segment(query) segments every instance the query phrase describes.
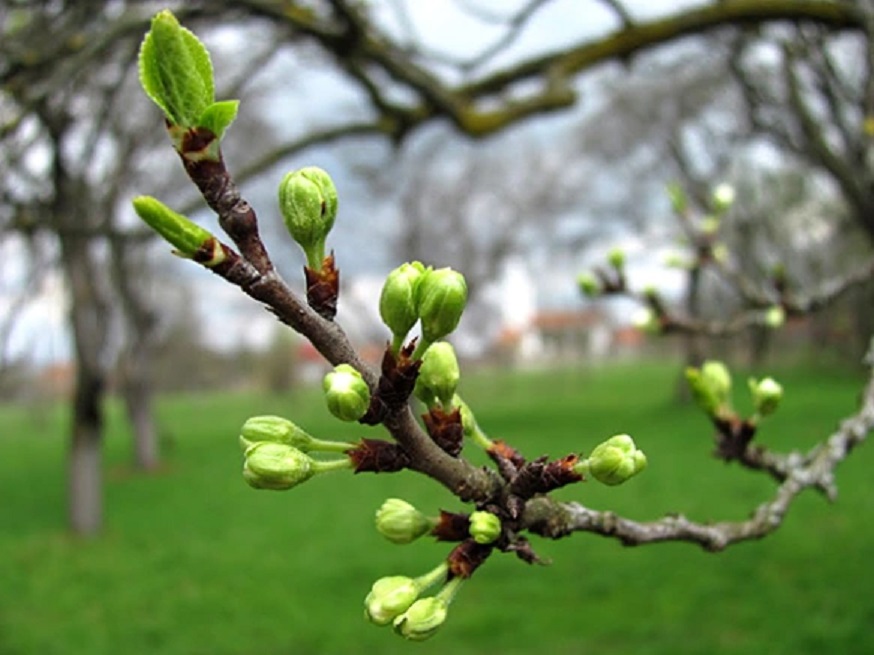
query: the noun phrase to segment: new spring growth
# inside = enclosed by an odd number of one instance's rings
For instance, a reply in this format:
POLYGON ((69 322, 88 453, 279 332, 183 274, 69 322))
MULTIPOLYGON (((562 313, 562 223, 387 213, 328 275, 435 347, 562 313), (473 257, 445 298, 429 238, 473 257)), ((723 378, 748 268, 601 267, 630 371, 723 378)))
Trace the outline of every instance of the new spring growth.
POLYGON ((753 403, 755 414, 755 418, 762 418, 771 414, 778 408, 783 396, 783 387, 770 376, 760 380, 753 378, 749 379, 748 384, 753 403))
POLYGON ((378 532, 391 542, 398 544, 408 544, 427 533, 436 525, 436 521, 428 517, 408 502, 397 498, 391 498, 386 500, 376 512, 375 523, 378 532))
POLYGON ((689 367, 685 370, 685 375, 694 399, 701 409, 710 417, 724 417, 731 412, 730 396, 731 388, 731 377, 726 365, 719 361, 710 360, 704 362, 700 368, 689 367))
POLYGON ((421 321, 422 339, 419 343, 414 358, 419 357, 429 345, 449 334, 457 327, 466 305, 468 292, 465 278, 458 272, 448 267, 439 269, 427 270, 420 281, 417 291, 417 305, 419 317, 421 321))
POLYGON ((393 334, 392 350, 396 355, 399 351, 405 338, 419 318, 418 309, 418 291, 419 283, 426 270, 421 262, 416 261, 409 263, 405 263, 391 271, 387 277, 382 289, 379 304, 379 310, 382 320, 393 334))
POLYGON ((588 458, 580 461, 574 468, 577 473, 584 476, 590 474, 596 479, 604 484, 612 486, 619 485, 639 473, 646 468, 647 462, 645 454, 635 446, 633 439, 628 434, 620 434, 612 437, 595 447, 588 458))
POLYGON ((248 484, 256 489, 285 490, 290 489, 308 480, 316 474, 342 469, 352 468, 352 462, 348 457, 336 460, 316 460, 297 448, 286 444, 267 441, 261 441, 249 446, 244 452, 245 460, 243 470, 243 477, 248 484))
POLYGON ((335 221, 338 205, 337 191, 328 173, 318 167, 308 167, 286 174, 279 186, 279 206, 286 226, 291 236, 301 247, 306 255, 307 265, 312 271, 320 271, 325 257, 326 238, 335 221))
POLYGON ((590 272, 583 272, 577 276, 577 285, 584 296, 591 298, 599 296, 603 290, 601 281, 597 276, 590 272))
POLYGON ((163 10, 154 16, 151 26, 140 47, 138 63, 141 86, 149 97, 163 112, 171 128, 178 150, 181 145, 181 135, 189 128, 200 128, 207 129, 220 139, 226 129, 235 118, 238 107, 238 100, 215 102, 213 72, 210 56, 202 42, 193 33, 182 27, 170 10, 163 10))
POLYGON ((729 184, 725 183, 721 183, 714 188, 711 195, 711 205, 714 212, 718 215, 724 214, 731 207, 734 202, 736 195, 734 188, 729 184))
POLYGON ((340 364, 325 376, 323 382, 323 389, 328 409, 333 415, 341 420, 350 422, 359 420, 367 411, 371 400, 370 391, 360 372, 348 364, 340 364))
POLYGON ((422 364, 419 370, 414 389, 414 395, 429 408, 434 406, 439 402, 445 410, 451 408, 453 399, 460 379, 460 370, 453 346, 444 340, 430 345, 422 357, 422 364))
POLYGON ((764 312, 763 322, 766 327, 773 329, 777 329, 783 326, 785 322, 785 311, 780 305, 774 305, 764 312))
POLYGON ((182 257, 193 259, 208 267, 216 266, 226 258, 226 254, 219 241, 207 230, 201 227, 183 215, 172 210, 155 198, 148 196, 138 196, 132 201, 133 207, 140 218, 175 248, 175 253, 182 257))
POLYGON ((607 260, 610 265, 619 272, 623 269, 625 262, 625 254, 622 248, 618 247, 614 247, 607 253, 607 260))
POLYGON ((444 561, 434 569, 418 578, 413 578, 405 576, 389 576, 381 578, 374 583, 364 602, 365 608, 365 617, 374 624, 382 626, 390 624, 412 606, 422 592, 445 579, 449 567, 444 561))
POLYGON ((313 437, 293 422, 282 417, 270 415, 250 417, 242 426, 239 438, 244 452, 251 446, 258 442, 272 442, 291 446, 302 452, 345 452, 355 447, 355 444, 317 439, 313 437))
POLYGON ((484 545, 492 543, 500 536, 502 528, 500 518, 494 514, 484 511, 476 511, 471 513, 469 518, 470 522, 469 531, 470 536, 478 543, 484 545))
POLYGON ((408 640, 417 641, 423 641, 433 636, 446 620, 448 613, 448 608, 464 579, 460 577, 456 577, 446 583, 443 587, 435 596, 416 600, 405 612, 394 619, 393 624, 394 631, 408 640))

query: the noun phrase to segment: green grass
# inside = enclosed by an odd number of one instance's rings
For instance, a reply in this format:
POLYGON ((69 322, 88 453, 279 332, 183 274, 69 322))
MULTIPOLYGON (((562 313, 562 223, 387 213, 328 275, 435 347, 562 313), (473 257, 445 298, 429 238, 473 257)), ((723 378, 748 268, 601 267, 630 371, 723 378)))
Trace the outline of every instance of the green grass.
MULTIPOLYGON (((553 565, 530 567, 509 556, 496 555, 461 589, 442 633, 424 644, 409 644, 362 620, 362 600, 374 579, 390 573, 423 573, 443 557, 449 547, 425 540, 402 548, 383 541, 372 527, 373 510, 389 495, 401 496, 428 510, 461 508, 446 491, 412 474, 355 476, 340 473, 318 478, 288 493, 257 492, 242 483, 235 430, 250 413, 280 412, 294 418, 319 436, 355 437, 369 432, 330 420, 314 390, 301 390, 288 400, 247 394, 166 399, 160 406, 161 423, 168 432, 168 463, 158 475, 140 476, 129 471, 130 441, 116 410, 110 412, 106 456, 106 531, 98 540, 75 540, 64 534, 64 412, 60 409, 2 408, 0 420, 0 650, 3 655, 146 653, 205 655, 363 653, 583 653, 869 653, 874 619, 874 570, 868 558, 874 547, 872 452, 866 444, 839 468, 840 499, 832 506, 812 493, 800 499, 777 535, 714 555, 681 543, 626 549, 609 539, 583 534, 555 542, 534 538, 535 549, 553 565)), ((585 451, 614 432, 629 431, 649 456, 650 466, 642 476, 617 489, 588 484, 560 490, 560 496, 646 520, 679 510, 699 519, 741 519, 774 488, 760 476, 710 460, 710 430, 700 413, 671 404, 676 369, 652 365, 578 372, 536 373, 465 379, 464 394, 491 435, 503 437, 530 456, 585 451)), ((762 442, 780 449, 810 446, 852 410, 860 379, 842 372, 786 370, 780 376, 788 390, 785 405, 765 426, 762 442)))

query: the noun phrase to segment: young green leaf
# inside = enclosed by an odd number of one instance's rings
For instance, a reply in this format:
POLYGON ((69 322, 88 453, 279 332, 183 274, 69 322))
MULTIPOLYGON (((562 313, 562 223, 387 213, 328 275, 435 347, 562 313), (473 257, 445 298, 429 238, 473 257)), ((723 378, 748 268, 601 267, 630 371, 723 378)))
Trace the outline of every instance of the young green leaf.
POLYGON ((141 84, 145 92, 163 111, 170 123, 187 127, 197 125, 197 121, 214 101, 214 87, 212 66, 208 52, 202 42, 191 32, 183 27, 169 10, 164 10, 156 14, 141 46, 139 56, 139 71, 141 84))
POLYGON ((197 121, 197 126, 208 129, 220 139, 226 129, 233 121, 236 117, 238 110, 239 100, 228 100, 213 103, 206 108, 197 121))

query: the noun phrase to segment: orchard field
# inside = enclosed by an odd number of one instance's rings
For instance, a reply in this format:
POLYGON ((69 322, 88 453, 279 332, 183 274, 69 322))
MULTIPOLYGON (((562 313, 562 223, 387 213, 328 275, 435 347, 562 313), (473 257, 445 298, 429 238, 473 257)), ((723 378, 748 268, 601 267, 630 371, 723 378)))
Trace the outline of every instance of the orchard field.
MULTIPOLYGON (((673 544, 626 548, 611 540, 582 533, 556 543, 533 537, 534 549, 552 565, 532 566, 498 553, 462 588, 440 633, 428 643, 410 644, 363 620, 362 601, 374 579, 391 573, 418 575, 433 567, 451 548, 425 539, 404 547, 386 542, 373 528, 373 512, 387 496, 399 496, 428 512, 462 509, 449 493, 414 475, 329 474, 288 492, 254 491, 242 481, 236 429, 253 413, 282 413, 319 437, 379 436, 377 432, 331 419, 316 389, 302 389, 285 398, 248 394, 164 398, 159 407, 167 463, 157 475, 139 475, 129 469, 130 442, 117 408, 111 407, 106 448, 106 529, 100 538, 81 542, 64 533, 65 416, 61 407, 0 407, 0 652, 4 655, 71 655, 136 654, 187 655, 415 653, 686 654, 870 653, 874 636, 874 475, 874 451, 866 444, 838 468, 839 498, 834 506, 812 492, 799 499, 783 527, 773 536, 710 555, 693 545, 673 544)), ((612 489, 591 482, 561 490, 558 496, 644 520, 679 511, 698 519, 743 519, 774 487, 762 476, 711 459, 711 429, 702 413, 673 403, 677 367, 652 364, 578 371, 484 374, 463 379, 461 390, 490 436, 504 438, 528 456, 586 451, 611 434, 628 431, 649 457, 649 469, 626 485, 612 489)), ((861 373, 796 367, 772 371, 787 389, 783 407, 763 425, 759 438, 774 449, 806 448, 830 432, 840 418, 853 410, 861 373)), ((738 379, 737 405, 744 408, 744 379, 738 379)))

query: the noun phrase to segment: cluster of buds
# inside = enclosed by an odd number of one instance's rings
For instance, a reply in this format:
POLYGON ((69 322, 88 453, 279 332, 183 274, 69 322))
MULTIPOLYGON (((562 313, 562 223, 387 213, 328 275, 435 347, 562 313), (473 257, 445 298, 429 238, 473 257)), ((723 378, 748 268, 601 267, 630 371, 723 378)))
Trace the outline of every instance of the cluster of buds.
POLYGON ((577 278, 577 285, 584 296, 594 298, 604 295, 613 295, 622 293, 626 290, 625 265, 626 257, 623 249, 616 247, 609 249, 606 258, 607 266, 596 266, 591 270, 579 274, 577 278))
POLYGON ((244 455, 243 477, 250 486, 260 489, 281 490, 291 489, 320 473, 353 468, 353 460, 348 456, 336 459, 319 459, 309 456, 311 452, 345 453, 355 448, 354 444, 316 439, 289 420, 276 416, 256 416, 247 420, 241 429, 239 439, 244 455))
POLYGON ((580 461, 574 466, 574 470, 583 477, 590 475, 603 484, 611 486, 622 484, 645 469, 647 465, 647 459, 644 453, 637 448, 632 438, 626 434, 620 434, 612 437, 595 447, 589 457, 580 461))
POLYGON ((396 355, 400 350, 406 337, 417 322, 421 324, 421 337, 413 357, 417 358, 433 343, 447 336, 457 327, 467 302, 467 285, 464 276, 450 268, 435 269, 416 262, 403 264, 389 273, 381 291, 379 309, 382 320, 392 333, 392 350, 396 355))

